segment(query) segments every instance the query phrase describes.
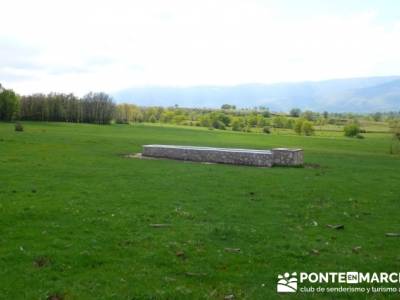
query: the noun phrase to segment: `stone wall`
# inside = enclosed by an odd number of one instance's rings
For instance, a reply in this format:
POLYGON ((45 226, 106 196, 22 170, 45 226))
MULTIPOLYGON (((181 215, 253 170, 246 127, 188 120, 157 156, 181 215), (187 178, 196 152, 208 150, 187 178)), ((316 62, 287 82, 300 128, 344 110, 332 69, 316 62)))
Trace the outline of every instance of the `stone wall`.
POLYGON ((271 167, 272 165, 297 166, 303 164, 303 151, 300 149, 294 149, 278 148, 270 150, 235 149, 231 148, 223 148, 201 147, 167 145, 144 145, 142 155, 151 157, 166 158, 181 160, 218 163, 225 163, 229 164, 271 167))
POLYGON ((267 150, 257 150, 235 149, 216 148, 206 147, 176 146, 166 145, 144 145, 142 155, 146 156, 177 159, 184 160, 206 162, 222 163, 243 165, 264 166, 271 167, 273 162, 273 156, 271 151, 267 150))
POLYGON ((299 166, 303 165, 304 161, 304 153, 302 149, 277 148, 273 148, 275 149, 272 149, 273 157, 273 165, 282 166, 299 166))

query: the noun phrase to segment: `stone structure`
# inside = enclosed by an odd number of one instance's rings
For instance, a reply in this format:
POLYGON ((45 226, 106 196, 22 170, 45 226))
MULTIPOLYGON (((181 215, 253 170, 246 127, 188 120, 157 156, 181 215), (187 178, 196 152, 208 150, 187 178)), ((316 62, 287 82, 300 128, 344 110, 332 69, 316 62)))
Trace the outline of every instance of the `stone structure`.
POLYGON ((274 165, 285 166, 299 166, 303 164, 303 150, 297 149, 276 148, 271 150, 259 150, 245 149, 223 148, 201 147, 187 146, 165 145, 144 145, 142 155, 144 156, 162 158, 167 158, 181 160, 205 162, 220 163, 266 167, 270 167, 274 165))
POLYGON ((273 158, 273 165, 282 166, 300 166, 304 164, 304 153, 302 149, 298 149, 278 148, 274 148, 273 150, 272 148, 273 158))

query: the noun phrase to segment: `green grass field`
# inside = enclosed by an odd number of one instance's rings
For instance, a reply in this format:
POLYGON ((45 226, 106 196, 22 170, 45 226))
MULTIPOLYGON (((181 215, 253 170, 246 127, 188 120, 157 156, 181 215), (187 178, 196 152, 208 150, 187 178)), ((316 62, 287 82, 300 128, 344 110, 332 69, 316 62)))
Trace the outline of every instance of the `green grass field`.
MULTIPOLYGON (((320 272, 327 271, 398 272, 400 268, 400 238, 387 238, 385 232, 400 232, 400 156, 389 155, 390 135, 386 133, 365 134, 366 139, 351 139, 334 132, 305 137, 280 132, 270 135, 251 133, 227 132, 197 128, 180 128, 145 125, 117 125, 103 126, 75 124, 25 122, 25 132, 15 132, 13 124, 0 122, 0 299, 46 299, 51 295, 66 299, 221 299, 232 294, 237 299, 290 299, 291 295, 276 294, 277 274, 298 271, 320 272), (305 162, 314 167, 298 168, 261 168, 193 163, 168 160, 146 160, 126 158, 126 154, 141 152, 141 145, 155 143, 253 148, 260 149, 275 147, 302 147, 305 151, 305 162), (328 229, 327 224, 344 224, 344 230, 328 229), (163 229, 150 227, 154 223, 171 224, 163 229), (226 250, 226 248, 240 248, 240 252, 226 250)), ((374 299, 387 298, 398 299, 400 295, 314 294, 296 294, 295 299, 374 299)))

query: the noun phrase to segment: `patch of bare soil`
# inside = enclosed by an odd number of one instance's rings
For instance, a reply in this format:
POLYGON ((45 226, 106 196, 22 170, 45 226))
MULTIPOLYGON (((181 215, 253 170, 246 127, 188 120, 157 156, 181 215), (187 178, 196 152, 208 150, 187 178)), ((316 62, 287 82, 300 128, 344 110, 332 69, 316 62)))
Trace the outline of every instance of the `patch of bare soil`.
POLYGON ((35 258, 33 262, 34 266, 38 268, 42 268, 50 265, 51 263, 50 259, 48 257, 43 256, 35 258))
POLYGON ((304 166, 304 168, 311 169, 317 169, 321 168, 321 165, 316 163, 305 163, 304 166))
POLYGON ((143 159, 158 159, 158 158, 143 156, 142 153, 129 153, 127 154, 120 154, 118 155, 122 157, 123 158, 127 158, 132 159, 130 158, 143 159))
POLYGON ((60 294, 56 294, 52 295, 49 295, 47 298, 47 300, 63 300, 64 298, 64 296, 60 294))
POLYGON ((209 162, 198 162, 186 160, 182 160, 169 158, 159 158, 155 157, 143 156, 142 153, 134 153, 130 154, 120 154, 118 155, 124 158, 144 159, 147 160, 169 160, 180 161, 186 163, 198 163, 210 165, 215 164, 217 163, 209 162))

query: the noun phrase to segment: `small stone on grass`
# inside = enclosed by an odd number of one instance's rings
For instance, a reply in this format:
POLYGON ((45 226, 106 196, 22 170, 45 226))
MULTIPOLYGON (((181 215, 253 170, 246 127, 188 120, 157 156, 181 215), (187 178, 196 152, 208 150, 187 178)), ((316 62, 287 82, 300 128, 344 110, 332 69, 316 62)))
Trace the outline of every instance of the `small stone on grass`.
POLYGON ((335 225, 327 224, 327 227, 338 230, 344 229, 344 225, 343 224, 339 224, 335 225))
POLYGON ((151 224, 148 226, 155 228, 159 228, 168 227, 172 226, 169 224, 151 224))
POLYGON ((386 233, 386 235, 385 233, 386 237, 400 237, 400 233, 386 233))
POLYGON ((242 250, 239 248, 225 248, 224 250, 227 252, 239 252, 242 250))

